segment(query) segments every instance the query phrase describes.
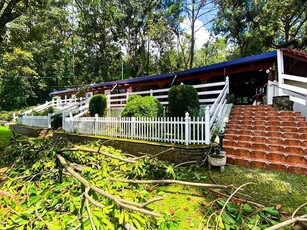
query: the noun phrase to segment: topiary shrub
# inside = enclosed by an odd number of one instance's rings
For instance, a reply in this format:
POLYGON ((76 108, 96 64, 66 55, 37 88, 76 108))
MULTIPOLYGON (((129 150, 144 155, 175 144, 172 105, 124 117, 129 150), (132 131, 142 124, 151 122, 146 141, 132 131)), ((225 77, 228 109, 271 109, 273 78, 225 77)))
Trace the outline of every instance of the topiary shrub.
POLYGON ((93 117, 96 115, 94 114, 98 114, 98 116, 102 117, 105 113, 107 105, 107 97, 103 94, 98 94, 93 96, 92 96, 90 100, 89 105, 90 116, 93 117))
POLYGON ((137 98, 141 98, 142 96, 135 94, 133 94, 129 96, 128 101, 128 102, 137 98))
POLYGON ((176 85, 171 87, 168 92, 169 108, 169 116, 176 117, 184 117, 186 112, 188 112, 192 118, 198 116, 199 111, 200 107, 198 94, 196 89, 189 85, 185 85, 181 84, 183 85, 176 85))
POLYGON ((163 116, 163 107, 159 101, 154 97, 150 96, 142 97, 138 95, 137 96, 133 95, 131 96, 130 96, 126 105, 122 113, 121 114, 122 117, 158 117, 163 116))

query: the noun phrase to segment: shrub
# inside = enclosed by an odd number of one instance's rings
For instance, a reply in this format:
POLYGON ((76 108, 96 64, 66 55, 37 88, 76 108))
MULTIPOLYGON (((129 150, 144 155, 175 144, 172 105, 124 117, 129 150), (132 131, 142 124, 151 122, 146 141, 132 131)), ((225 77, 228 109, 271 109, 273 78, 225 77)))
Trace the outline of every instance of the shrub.
POLYGON ((129 97, 128 102, 125 107, 121 115, 123 117, 156 117, 163 116, 163 107, 159 101, 155 98, 151 96, 148 96, 144 97, 132 95, 132 97, 129 97))
POLYGON ((128 101, 128 102, 138 98, 141 98, 142 96, 135 94, 133 94, 129 96, 128 101))
POLYGON ((0 121, 11 121, 13 118, 13 112, 7 111, 0 111, 0 121))
POLYGON ((90 117, 91 116, 95 116, 95 114, 98 114, 98 116, 102 117, 105 113, 107 105, 107 97, 103 94, 98 94, 91 97, 89 104, 90 117))
POLYGON ((196 89, 191 86, 187 85, 175 85, 177 86, 172 86, 168 92, 169 108, 169 115, 173 117, 184 117, 186 112, 187 112, 193 117, 198 116, 200 106, 199 103, 199 99, 198 94, 196 89))
POLYGON ((59 114, 55 115, 52 117, 51 126, 53 130, 56 130, 62 127, 62 114, 59 114))

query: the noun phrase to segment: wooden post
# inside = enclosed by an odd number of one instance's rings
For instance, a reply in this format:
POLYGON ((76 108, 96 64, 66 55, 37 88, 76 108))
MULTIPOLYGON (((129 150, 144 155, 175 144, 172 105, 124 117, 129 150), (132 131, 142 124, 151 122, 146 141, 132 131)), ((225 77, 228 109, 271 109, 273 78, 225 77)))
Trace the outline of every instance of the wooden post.
POLYGON ((98 127, 98 114, 95 114, 94 127, 94 135, 97 135, 98 127))
POLYGON ((134 138, 135 134, 135 127, 136 121, 136 117, 131 117, 131 128, 130 132, 131 138, 134 138))
POLYGON ((190 121, 191 119, 188 112, 186 112, 185 115, 185 145, 189 145, 190 139, 190 121))
POLYGON ((51 113, 48 113, 48 127, 50 130, 51 126, 51 113))

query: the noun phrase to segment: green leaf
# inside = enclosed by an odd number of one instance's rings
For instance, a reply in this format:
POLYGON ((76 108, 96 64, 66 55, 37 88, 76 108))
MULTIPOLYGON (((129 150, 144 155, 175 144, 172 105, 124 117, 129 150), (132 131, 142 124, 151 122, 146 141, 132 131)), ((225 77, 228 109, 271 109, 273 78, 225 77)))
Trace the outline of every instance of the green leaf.
POLYGON ((262 211, 264 211, 274 216, 279 216, 279 211, 274 208, 276 207, 266 207, 262 209, 264 210, 262 211))
POLYGON ((234 219, 225 212, 223 212, 221 216, 223 221, 228 224, 235 224, 236 223, 234 219))
POLYGON ((225 227, 223 223, 222 219, 219 215, 217 218, 219 228, 221 229, 225 229, 225 227))
POLYGON ((236 222, 239 224, 243 224, 243 220, 241 212, 240 214, 239 212, 236 218, 236 222))
POLYGON ((249 204, 245 203, 243 206, 243 211, 247 213, 248 214, 250 214, 253 210, 251 206, 249 204))
POLYGON ((40 195, 36 195, 38 196, 31 197, 29 201, 29 206, 30 206, 38 202, 41 198, 41 196, 40 195))
POLYGON ((121 213, 120 211, 119 220, 119 224, 122 224, 124 221, 124 211, 122 211, 121 213))

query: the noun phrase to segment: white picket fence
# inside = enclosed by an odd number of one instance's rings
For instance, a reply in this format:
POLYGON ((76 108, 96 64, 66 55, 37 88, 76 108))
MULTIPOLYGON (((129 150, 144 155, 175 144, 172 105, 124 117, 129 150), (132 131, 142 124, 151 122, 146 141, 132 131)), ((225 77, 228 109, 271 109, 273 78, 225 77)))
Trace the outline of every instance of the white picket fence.
POLYGON ((210 144, 210 126, 209 107, 206 111, 206 117, 191 118, 187 112, 185 118, 173 117, 144 118, 140 117, 94 117, 68 117, 63 120, 63 131, 81 134, 95 135, 120 138, 142 140, 190 145, 191 144, 210 144))
POLYGON ((33 116, 25 115, 18 117, 17 122, 19 124, 33 127, 46 128, 51 128, 51 114, 47 115, 49 116, 33 116))

